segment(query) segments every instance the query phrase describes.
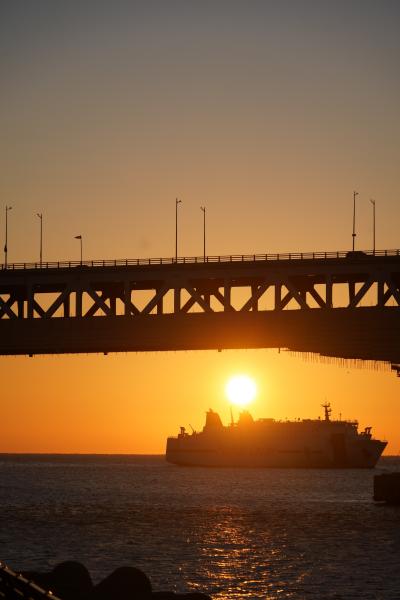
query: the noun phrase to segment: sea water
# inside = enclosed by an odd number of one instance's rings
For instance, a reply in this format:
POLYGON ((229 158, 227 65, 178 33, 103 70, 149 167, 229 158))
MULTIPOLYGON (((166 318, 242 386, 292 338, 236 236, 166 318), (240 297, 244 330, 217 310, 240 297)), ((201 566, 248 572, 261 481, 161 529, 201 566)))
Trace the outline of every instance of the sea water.
POLYGON ((15 570, 49 570, 59 562, 72 559, 84 562, 96 582, 121 565, 132 565, 144 570, 150 577, 154 590, 205 591, 217 599, 262 599, 266 598, 400 600, 400 508, 373 503, 373 475, 382 471, 400 468, 400 459, 383 458, 375 470, 326 470, 187 468, 167 464, 163 457, 129 456, 74 456, 0 455, 0 558, 15 570))

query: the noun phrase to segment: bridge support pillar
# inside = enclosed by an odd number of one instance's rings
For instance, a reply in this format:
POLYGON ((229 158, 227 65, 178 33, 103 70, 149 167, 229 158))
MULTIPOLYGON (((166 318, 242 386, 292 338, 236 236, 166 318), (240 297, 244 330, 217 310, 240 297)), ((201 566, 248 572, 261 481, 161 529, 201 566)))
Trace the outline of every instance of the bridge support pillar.
POLYGON ((82 299, 83 293, 81 289, 76 291, 76 317, 82 317, 82 299))
POLYGON ((281 310, 282 306, 280 305, 282 304, 281 300, 281 290, 282 286, 280 283, 276 283, 275 288, 275 294, 274 309, 277 310, 281 310))
POLYGON ((209 292, 205 292, 203 295, 204 302, 206 307, 210 308, 210 302, 211 294, 209 292))
POLYGON ((181 289, 179 288, 174 288, 174 313, 179 313, 181 309, 181 289))
POLYGON ((115 316, 116 316, 116 296, 114 295, 110 295, 109 299, 110 301, 110 310, 112 315, 115 316))
POLYGON ((230 282, 226 281, 224 283, 224 311, 227 312, 231 310, 231 286, 230 282))
POLYGON ((333 291, 332 280, 330 276, 326 276, 326 308, 332 308, 333 306, 333 291))
POLYGON ((29 319, 33 319, 34 313, 34 294, 32 286, 28 286, 27 293, 27 318, 29 319))
POLYGON ((162 315, 163 313, 163 297, 161 297, 157 302, 156 307, 156 311, 158 315, 162 315))
POLYGON ((378 282, 377 287, 377 301, 378 307, 383 307, 384 305, 384 282, 381 278, 378 282))
POLYGON ((124 293, 123 297, 124 307, 124 312, 125 316, 130 316, 131 312, 131 289, 129 281, 125 281, 124 284, 124 293))
POLYGON ((23 319, 24 317, 24 299, 22 298, 18 298, 17 303, 17 310, 18 318, 23 319))
POLYGON ((353 305, 355 296, 355 282, 353 281, 349 281, 348 285, 349 295, 349 305, 353 305))
POLYGON ((258 285, 253 285, 251 286, 252 302, 252 306, 251 310, 256 311, 258 311, 258 305, 259 307, 258 301, 259 299, 257 294, 258 290, 258 285))
POLYGON ((70 297, 69 295, 64 299, 63 304, 63 313, 64 317, 70 317, 70 297))

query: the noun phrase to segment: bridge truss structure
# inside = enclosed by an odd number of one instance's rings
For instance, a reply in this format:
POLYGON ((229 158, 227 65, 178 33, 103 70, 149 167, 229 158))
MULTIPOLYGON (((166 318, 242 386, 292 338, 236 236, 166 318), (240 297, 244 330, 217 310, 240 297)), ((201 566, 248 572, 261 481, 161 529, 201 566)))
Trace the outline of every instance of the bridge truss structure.
POLYGON ((0 354, 28 354, 172 350, 275 347, 347 358, 356 358, 400 363, 400 250, 370 252, 295 253, 283 255, 240 255, 209 257, 184 257, 177 259, 150 259, 78 262, 26 263, 11 264, 0 270, 0 354))

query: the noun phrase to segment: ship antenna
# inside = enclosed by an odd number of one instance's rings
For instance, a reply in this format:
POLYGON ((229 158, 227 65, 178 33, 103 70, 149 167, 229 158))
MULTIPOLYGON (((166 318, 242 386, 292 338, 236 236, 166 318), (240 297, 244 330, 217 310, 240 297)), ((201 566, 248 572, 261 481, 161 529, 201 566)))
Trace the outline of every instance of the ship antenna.
POLYGON ((235 425, 234 424, 233 413, 232 404, 230 407, 231 426, 235 425))
POLYGON ((325 421, 330 421, 330 415, 332 411, 330 405, 330 403, 326 403, 325 401, 325 404, 321 405, 324 409, 325 413, 324 415, 325 417, 325 421))

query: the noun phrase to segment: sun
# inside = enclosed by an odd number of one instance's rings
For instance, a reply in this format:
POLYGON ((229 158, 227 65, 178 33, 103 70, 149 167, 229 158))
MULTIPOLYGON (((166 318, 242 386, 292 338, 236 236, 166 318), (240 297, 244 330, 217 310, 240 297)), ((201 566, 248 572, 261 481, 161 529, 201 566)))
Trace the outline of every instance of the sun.
POLYGON ((242 407, 246 406, 255 398, 257 391, 257 387, 255 381, 250 377, 246 375, 237 375, 230 378, 227 383, 225 389, 226 394, 230 402, 235 405, 242 407))

